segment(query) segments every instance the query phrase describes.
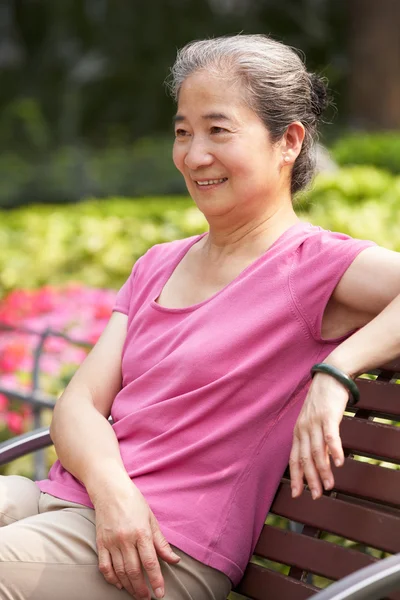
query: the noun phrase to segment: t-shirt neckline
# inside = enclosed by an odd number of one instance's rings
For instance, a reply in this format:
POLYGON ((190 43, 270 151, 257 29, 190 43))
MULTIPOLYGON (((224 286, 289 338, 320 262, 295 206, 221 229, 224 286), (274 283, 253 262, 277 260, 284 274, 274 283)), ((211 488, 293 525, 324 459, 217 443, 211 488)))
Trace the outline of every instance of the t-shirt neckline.
POLYGON ((262 254, 243 270, 230 282, 220 290, 208 298, 196 304, 181 308, 173 308, 162 306, 155 301, 159 296, 175 270, 184 257, 195 244, 208 234, 208 232, 203 233, 193 238, 189 238, 189 242, 181 250, 177 255, 171 267, 167 272, 157 289, 156 295, 150 302, 150 306, 156 310, 165 313, 175 313, 175 314, 192 312, 207 304, 222 294, 233 286, 237 282, 241 280, 248 272, 255 267, 280 243, 286 239, 292 232, 297 230, 300 226, 304 228, 312 224, 299 220, 287 229, 268 247, 266 251, 262 254))

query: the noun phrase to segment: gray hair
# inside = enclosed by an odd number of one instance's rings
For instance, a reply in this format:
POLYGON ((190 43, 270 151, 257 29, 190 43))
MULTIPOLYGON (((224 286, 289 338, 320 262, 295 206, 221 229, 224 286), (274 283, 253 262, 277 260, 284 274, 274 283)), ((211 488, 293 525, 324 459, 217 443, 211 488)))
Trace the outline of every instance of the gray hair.
POLYGON ((317 126, 319 118, 328 104, 328 97, 325 80, 316 75, 307 72, 304 62, 293 48, 261 34, 247 35, 241 34, 230 36, 191 42, 178 51, 176 60, 171 70, 171 77, 167 83, 175 100, 178 101, 180 88, 187 77, 199 70, 206 70, 219 76, 223 75, 241 83, 245 90, 248 104, 259 116, 269 131, 273 144, 281 139, 290 124, 299 120, 305 127, 305 135, 301 151, 295 162, 292 172, 291 189, 292 195, 305 187, 313 177, 315 169, 315 148, 318 137, 317 126))

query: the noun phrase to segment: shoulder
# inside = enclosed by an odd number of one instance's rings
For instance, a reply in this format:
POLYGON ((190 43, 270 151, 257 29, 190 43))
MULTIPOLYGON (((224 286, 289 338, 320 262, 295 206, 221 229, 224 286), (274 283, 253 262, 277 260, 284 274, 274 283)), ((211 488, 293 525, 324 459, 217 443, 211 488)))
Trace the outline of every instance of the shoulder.
POLYGON ((183 254, 197 241, 205 234, 193 236, 187 238, 156 244, 146 251, 138 260, 135 264, 136 267, 141 269, 146 269, 155 265, 166 264, 179 258, 181 254, 183 254))
POLYGON ((307 223, 308 226, 303 229, 301 237, 297 241, 294 254, 293 267, 298 274, 307 274, 318 279, 319 277, 326 278, 340 276, 358 255, 362 251, 377 244, 369 240, 365 240, 354 238, 344 233, 327 230, 307 223))

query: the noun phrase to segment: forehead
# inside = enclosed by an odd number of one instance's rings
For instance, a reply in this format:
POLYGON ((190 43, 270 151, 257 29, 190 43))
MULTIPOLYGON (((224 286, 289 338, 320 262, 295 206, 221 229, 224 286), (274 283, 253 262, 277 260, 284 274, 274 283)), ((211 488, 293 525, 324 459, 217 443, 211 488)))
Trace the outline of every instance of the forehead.
POLYGON ((178 121, 183 115, 186 119, 191 114, 196 114, 199 112, 207 114, 224 115, 234 117, 249 111, 254 114, 246 102, 244 90, 240 83, 226 77, 205 71, 199 71, 189 76, 183 83, 180 89, 178 101, 178 121))

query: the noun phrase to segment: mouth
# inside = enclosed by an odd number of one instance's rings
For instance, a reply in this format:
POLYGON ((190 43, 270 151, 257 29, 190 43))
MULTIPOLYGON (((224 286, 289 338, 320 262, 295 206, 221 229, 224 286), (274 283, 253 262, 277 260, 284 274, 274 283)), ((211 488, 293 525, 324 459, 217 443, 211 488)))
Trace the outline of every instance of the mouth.
POLYGON ((225 177, 223 178, 216 179, 200 180, 195 180, 195 183, 197 187, 203 190, 207 190, 211 188, 214 188, 224 183, 229 179, 225 177))

